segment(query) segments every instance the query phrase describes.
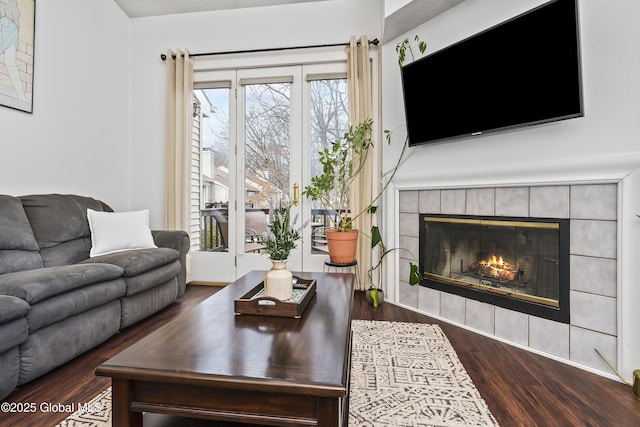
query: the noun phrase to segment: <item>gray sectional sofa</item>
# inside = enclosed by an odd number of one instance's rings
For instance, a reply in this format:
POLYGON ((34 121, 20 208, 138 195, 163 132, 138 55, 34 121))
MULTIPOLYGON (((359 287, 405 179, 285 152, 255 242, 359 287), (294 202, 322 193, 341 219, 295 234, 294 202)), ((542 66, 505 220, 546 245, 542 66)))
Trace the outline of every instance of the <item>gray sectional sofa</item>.
POLYGON ((91 257, 92 240, 87 217, 87 209, 102 212, 113 212, 109 206, 93 198, 74 195, 47 194, 16 197, 0 194, 0 399, 6 398, 17 386, 33 380, 101 343, 121 330, 158 311, 175 301, 185 291, 186 267, 185 259, 189 248, 189 237, 184 231, 151 231, 155 247, 129 250, 91 257))

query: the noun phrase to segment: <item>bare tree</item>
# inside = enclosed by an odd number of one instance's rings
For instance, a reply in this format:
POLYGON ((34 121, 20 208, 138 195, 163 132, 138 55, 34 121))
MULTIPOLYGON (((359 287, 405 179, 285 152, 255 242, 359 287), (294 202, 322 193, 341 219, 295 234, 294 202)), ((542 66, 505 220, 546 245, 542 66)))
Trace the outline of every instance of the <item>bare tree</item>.
POLYGON ((246 86, 245 137, 245 176, 263 188, 263 199, 258 202, 266 202, 270 196, 285 196, 289 194, 290 182, 289 178, 290 160, 290 83, 275 83, 273 84, 255 84, 246 86))
MULTIPOLYGON (((261 84, 245 85, 244 147, 246 188, 253 184, 262 190, 247 202, 257 206, 264 206, 270 197, 288 197, 290 192, 290 144, 291 110, 290 83, 261 84)), ((348 128, 346 79, 328 79, 310 81, 310 136, 311 170, 312 176, 322 172, 317 153, 341 137, 348 128)), ((214 153, 216 166, 229 166, 229 138, 228 89, 205 89, 204 91, 212 106, 212 112, 205 122, 204 130, 204 140, 214 153), (227 98, 219 96, 221 90, 227 92, 227 98)))

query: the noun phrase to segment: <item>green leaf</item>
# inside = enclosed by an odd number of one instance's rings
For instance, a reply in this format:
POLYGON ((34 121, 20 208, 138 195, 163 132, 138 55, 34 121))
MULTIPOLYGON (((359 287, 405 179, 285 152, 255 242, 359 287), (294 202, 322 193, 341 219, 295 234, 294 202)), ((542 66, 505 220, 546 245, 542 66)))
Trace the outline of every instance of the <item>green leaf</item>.
POLYGON ((375 214, 377 211, 377 206, 373 205, 372 205, 368 207, 367 211, 371 214, 375 214))
POLYGON ((374 288, 370 290, 370 294, 373 304, 373 306, 377 308, 379 304, 379 298, 378 289, 376 288, 374 288))
POLYGON ((382 242, 381 234, 379 229, 378 226, 374 225, 371 229, 371 248, 375 247, 382 242))
POLYGON ((414 264, 415 263, 410 263, 410 272, 409 283, 412 287, 413 286, 419 283, 421 279, 418 265, 414 264))

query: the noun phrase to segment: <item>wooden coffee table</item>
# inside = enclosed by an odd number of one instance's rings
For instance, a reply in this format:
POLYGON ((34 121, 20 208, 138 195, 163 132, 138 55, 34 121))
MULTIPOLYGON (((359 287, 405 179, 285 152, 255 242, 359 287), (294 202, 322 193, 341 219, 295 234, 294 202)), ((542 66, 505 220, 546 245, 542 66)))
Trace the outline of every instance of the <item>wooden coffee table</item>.
POLYGON ((114 426, 142 426, 142 412, 148 412, 189 417, 278 426, 339 426, 346 425, 351 340, 350 327, 353 296, 353 278, 352 274, 324 273, 293 273, 298 277, 317 280, 317 292, 299 319, 234 313, 234 301, 255 287, 264 277, 265 271, 252 271, 168 324, 162 327, 98 367, 95 374, 112 378, 114 426))

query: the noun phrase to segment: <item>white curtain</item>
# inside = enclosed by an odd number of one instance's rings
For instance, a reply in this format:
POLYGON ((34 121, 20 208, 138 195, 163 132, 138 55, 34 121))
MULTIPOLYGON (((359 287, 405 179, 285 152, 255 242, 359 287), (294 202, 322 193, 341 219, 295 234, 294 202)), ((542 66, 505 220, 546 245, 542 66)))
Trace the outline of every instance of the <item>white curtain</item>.
MULTIPOLYGON (((369 54, 369 44, 367 36, 362 36, 358 39, 353 35, 347 48, 349 116, 349 124, 354 126, 364 120, 372 117, 372 88, 371 65, 369 54)), ((374 171, 378 169, 374 167, 374 162, 380 156, 375 152, 381 148, 379 142, 374 140, 374 146, 367 157, 365 165, 351 191, 351 211, 357 214, 368 206, 374 196, 378 193, 380 178, 374 175, 374 171)), ((368 286, 368 277, 367 273, 372 264, 371 242, 369 237, 374 215, 366 213, 357 218, 354 225, 360 232, 356 255, 359 266, 360 276, 359 281, 361 290, 365 290, 368 286)))
MULTIPOLYGON (((190 190, 191 168, 191 144, 193 120, 192 108, 193 90, 193 61, 190 57, 188 50, 174 52, 168 50, 166 55, 167 77, 166 85, 167 99, 165 174, 165 229, 190 231, 190 190)), ((190 254, 187 254, 187 283, 191 281, 191 271, 190 254)))

